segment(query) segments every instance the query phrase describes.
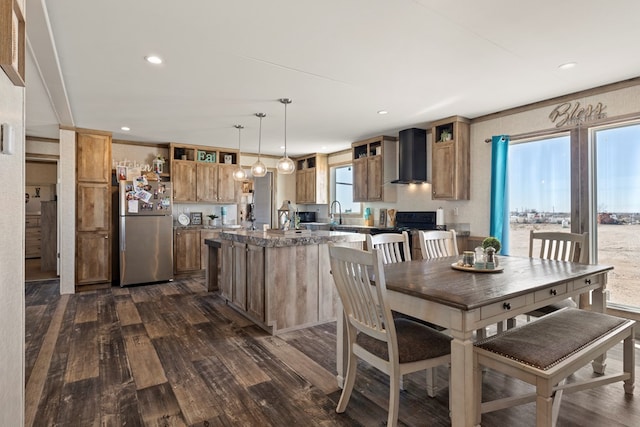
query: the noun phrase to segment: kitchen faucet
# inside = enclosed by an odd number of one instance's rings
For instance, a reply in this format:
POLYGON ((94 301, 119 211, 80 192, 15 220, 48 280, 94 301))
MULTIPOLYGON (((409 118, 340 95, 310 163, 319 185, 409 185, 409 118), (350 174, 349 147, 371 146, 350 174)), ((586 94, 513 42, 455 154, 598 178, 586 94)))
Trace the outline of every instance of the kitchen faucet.
POLYGON ((337 204, 338 206, 339 220, 339 224, 342 225, 342 218, 341 205, 339 201, 335 200, 331 203, 330 208, 331 223, 335 225, 334 216, 334 205, 337 204))

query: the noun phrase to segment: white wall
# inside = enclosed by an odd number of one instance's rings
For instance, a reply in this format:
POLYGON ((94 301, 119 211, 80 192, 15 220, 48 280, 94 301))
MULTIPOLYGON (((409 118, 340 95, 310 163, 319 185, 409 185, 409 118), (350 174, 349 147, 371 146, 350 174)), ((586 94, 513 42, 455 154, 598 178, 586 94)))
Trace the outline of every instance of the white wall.
POLYGON ((0 341, 2 345, 0 352, 0 426, 21 426, 24 422, 24 349, 25 332, 24 269, 24 225, 25 206, 24 185, 25 166, 24 108, 25 92, 24 88, 13 86, 2 70, 0 73, 0 123, 9 123, 15 129, 15 138, 14 155, 0 154, 0 199, 4 205, 0 219, 0 341))
POLYGON ((60 136, 59 149, 60 155, 59 168, 60 186, 58 195, 60 259, 60 290, 61 294, 70 294, 75 292, 75 243, 76 201, 75 194, 76 142, 75 132, 70 130, 60 130, 60 136))

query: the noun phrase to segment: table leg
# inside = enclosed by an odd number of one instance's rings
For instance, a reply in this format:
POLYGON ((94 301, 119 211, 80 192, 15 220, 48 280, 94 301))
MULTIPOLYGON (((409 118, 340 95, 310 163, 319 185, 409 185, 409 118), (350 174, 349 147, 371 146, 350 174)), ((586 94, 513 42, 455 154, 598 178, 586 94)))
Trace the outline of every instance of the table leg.
MULTIPOLYGON (((604 313, 606 310, 605 285, 603 287, 596 289, 592 292, 592 310, 596 312, 604 313)), ((595 373, 601 374, 605 374, 606 364, 606 352, 592 361, 592 366, 595 373)), ((606 283, 606 274, 604 280, 606 283)))
POLYGON ((451 422, 453 427, 468 427, 476 425, 476 406, 474 381, 473 350, 473 342, 471 333, 462 334, 451 331, 454 338, 451 344, 451 380, 450 387, 451 391, 450 396, 451 422))

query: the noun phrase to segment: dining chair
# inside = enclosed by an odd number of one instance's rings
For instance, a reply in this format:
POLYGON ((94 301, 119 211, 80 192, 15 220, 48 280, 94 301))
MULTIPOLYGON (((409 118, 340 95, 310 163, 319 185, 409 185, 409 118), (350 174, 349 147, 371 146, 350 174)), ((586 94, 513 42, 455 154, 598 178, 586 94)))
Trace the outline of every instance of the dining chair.
POLYGON ((357 357, 388 375, 390 379, 389 404, 387 426, 396 426, 399 412, 400 382, 402 375, 450 363, 450 337, 424 325, 404 318, 394 319, 387 298, 387 292, 381 252, 378 248, 367 251, 330 244, 329 249, 332 276, 342 303, 346 325, 348 353, 346 376, 341 396, 336 409, 336 413, 343 413, 346 409, 353 390, 357 368, 357 357))
POLYGON ((366 234, 367 248, 370 250, 375 249, 379 249, 382 257, 383 264, 411 261, 411 257, 408 232, 404 231, 400 234, 396 233, 383 233, 375 235, 366 234))
MULTIPOLYGON (((545 232, 538 232, 530 230, 529 257, 536 257, 543 259, 575 262, 585 264, 589 264, 588 245, 588 239, 589 233, 545 232)), ((533 311, 526 313, 527 317, 541 317, 563 308, 572 307, 577 307, 576 302, 572 298, 568 298, 563 301, 545 306, 533 311)))
POLYGON ((455 230, 453 229, 446 231, 435 230, 433 231, 425 231, 419 230, 419 238, 422 257, 424 259, 430 259, 450 256, 459 255, 455 230))

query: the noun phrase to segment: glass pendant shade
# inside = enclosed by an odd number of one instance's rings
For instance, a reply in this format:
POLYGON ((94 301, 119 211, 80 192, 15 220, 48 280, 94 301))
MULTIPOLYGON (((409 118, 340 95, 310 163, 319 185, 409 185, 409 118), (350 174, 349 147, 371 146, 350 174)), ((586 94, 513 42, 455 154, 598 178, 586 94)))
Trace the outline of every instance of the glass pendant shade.
POLYGON ((233 179, 236 181, 243 181, 247 179, 247 174, 245 170, 239 165, 238 165, 237 169, 234 170, 233 175, 233 179))
POLYGON ((289 174, 293 173, 295 169, 295 165, 293 161, 293 160, 288 157, 284 157, 280 158, 277 164, 277 167, 278 173, 283 174, 289 174))
POLYGON ((295 165, 293 161, 287 156, 287 105, 293 101, 288 98, 281 98, 280 102, 284 104, 285 108, 284 134, 284 157, 278 160, 277 167, 278 173, 283 174, 292 174, 295 169, 295 165))
POLYGON ((237 167, 233 173, 233 179, 236 181, 243 181, 247 179, 247 174, 240 164, 241 137, 241 130, 245 127, 239 124, 233 126, 238 129, 238 152, 237 167))
POLYGON ((267 115, 264 113, 256 113, 256 116, 260 118, 259 137, 259 145, 258 158, 256 162, 252 165, 251 170, 252 176, 257 177, 264 177, 267 172, 266 166, 262 163, 260 158, 261 154, 261 137, 262 119, 267 115))
POLYGON ((266 174, 267 170, 265 165, 259 160, 258 160, 252 165, 251 170, 252 176, 257 177, 264 177, 266 174))

